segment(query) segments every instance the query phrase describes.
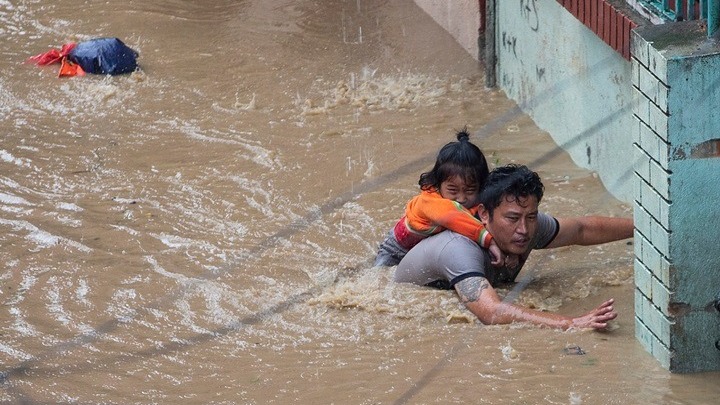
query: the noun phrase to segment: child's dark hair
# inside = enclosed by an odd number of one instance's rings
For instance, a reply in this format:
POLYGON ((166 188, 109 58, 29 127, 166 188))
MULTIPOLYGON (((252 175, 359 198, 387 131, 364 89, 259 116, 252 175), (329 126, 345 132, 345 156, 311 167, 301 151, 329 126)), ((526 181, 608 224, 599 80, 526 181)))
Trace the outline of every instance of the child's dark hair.
POLYGON ((422 173, 419 180, 419 184, 422 190, 434 188, 439 190, 442 182, 455 176, 460 175, 466 185, 477 184, 478 188, 482 188, 489 173, 488 165, 485 157, 481 150, 475 145, 469 141, 469 135, 466 128, 456 133, 457 141, 449 143, 442 147, 437 156, 435 164, 431 171, 422 173))
POLYGON ((509 164, 494 169, 490 174, 485 185, 480 194, 479 201, 489 213, 491 218, 494 211, 501 203, 503 199, 511 198, 516 201, 522 198, 526 198, 530 196, 536 197, 538 203, 541 201, 544 193, 544 187, 538 174, 523 165, 509 164))

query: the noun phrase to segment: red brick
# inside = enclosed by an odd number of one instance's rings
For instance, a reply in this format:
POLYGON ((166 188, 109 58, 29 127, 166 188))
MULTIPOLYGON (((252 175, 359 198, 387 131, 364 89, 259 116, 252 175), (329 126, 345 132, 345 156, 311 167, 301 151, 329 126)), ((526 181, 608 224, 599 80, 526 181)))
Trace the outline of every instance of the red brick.
POLYGON ((604 16, 603 29, 603 41, 611 46, 611 28, 612 12, 611 14, 612 9, 610 5, 606 3, 603 3, 604 16))
POLYGON ((600 39, 603 39, 604 31, 604 3, 602 0, 598 0, 597 19, 597 28, 596 33, 600 39))
POLYGON ((603 3, 603 40, 606 44, 610 45, 610 16, 611 18, 610 9, 610 5, 606 3, 603 3))
POLYGON ((588 28, 591 28, 591 21, 593 16, 592 9, 592 4, 594 0, 585 0, 585 13, 584 17, 583 22, 588 28))
POLYGON ((617 39, 617 25, 616 14, 614 8, 613 9, 611 5, 610 26, 610 40, 609 45, 615 49, 616 49, 617 39))
POLYGON ((625 22, 624 26, 623 49, 623 55, 625 59, 630 60, 630 34, 633 24, 626 16, 623 16, 625 22))
POLYGON ((624 32, 623 34, 625 24, 624 23, 624 16, 616 11, 615 19, 616 21, 616 29, 617 31, 616 36, 615 49, 622 54, 623 42, 624 36, 624 32))

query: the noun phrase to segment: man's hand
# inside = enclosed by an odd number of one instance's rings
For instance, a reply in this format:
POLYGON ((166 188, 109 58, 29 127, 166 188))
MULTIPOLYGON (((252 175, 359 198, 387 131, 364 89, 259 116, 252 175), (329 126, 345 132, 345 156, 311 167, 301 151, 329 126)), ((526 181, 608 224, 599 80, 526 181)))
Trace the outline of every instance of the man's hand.
POLYGON ((469 277, 460 281, 454 286, 463 304, 484 324, 508 324, 514 322, 528 322, 539 325, 561 329, 578 328, 589 328, 601 330, 607 327, 607 322, 618 317, 613 308, 614 299, 608 300, 590 312, 582 316, 574 318, 549 312, 540 311, 505 302, 501 300, 486 278, 482 277, 469 277))
POLYGON ((572 327, 579 328, 590 328, 598 330, 605 329, 608 325, 608 321, 616 318, 618 314, 614 310, 613 305, 614 301, 613 299, 609 299, 585 315, 572 319, 572 327))

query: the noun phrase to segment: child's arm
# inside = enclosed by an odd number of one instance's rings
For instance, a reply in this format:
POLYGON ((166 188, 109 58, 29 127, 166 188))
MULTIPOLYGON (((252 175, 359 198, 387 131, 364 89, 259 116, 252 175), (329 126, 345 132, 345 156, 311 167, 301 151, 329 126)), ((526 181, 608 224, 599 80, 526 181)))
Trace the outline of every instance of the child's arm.
POLYGON ((505 254, 497 245, 492 238, 490 246, 488 249, 491 255, 491 265, 498 267, 505 267, 509 269, 514 269, 518 267, 520 261, 518 255, 514 254, 505 254))
POLYGON ((497 246, 492 239, 492 235, 486 230, 480 221, 459 203, 442 197, 437 193, 423 192, 411 200, 406 207, 406 215, 410 226, 416 231, 430 235, 439 232, 440 228, 449 229, 473 240, 481 246, 490 250, 494 259, 492 265, 502 265, 505 259, 505 255, 497 246))
POLYGON ((497 245, 494 240, 491 240, 490 247, 489 245, 488 249, 491 255, 491 264, 494 266, 502 266, 506 259, 504 254, 497 245))

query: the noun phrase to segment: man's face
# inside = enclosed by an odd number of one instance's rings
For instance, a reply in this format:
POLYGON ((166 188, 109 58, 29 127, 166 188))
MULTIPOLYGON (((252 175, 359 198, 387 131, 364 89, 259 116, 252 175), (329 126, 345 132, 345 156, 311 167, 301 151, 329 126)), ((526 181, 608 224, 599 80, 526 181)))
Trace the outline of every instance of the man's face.
POLYGON ((532 196, 516 199, 511 196, 503 196, 501 204, 495 209, 491 219, 489 213, 481 204, 479 211, 479 216, 485 227, 493 236, 496 243, 500 249, 507 253, 521 255, 527 252, 529 242, 535 234, 537 230, 538 201, 536 197, 532 196))

